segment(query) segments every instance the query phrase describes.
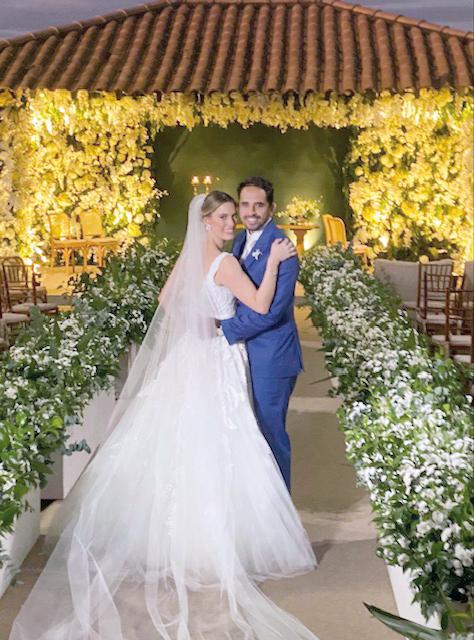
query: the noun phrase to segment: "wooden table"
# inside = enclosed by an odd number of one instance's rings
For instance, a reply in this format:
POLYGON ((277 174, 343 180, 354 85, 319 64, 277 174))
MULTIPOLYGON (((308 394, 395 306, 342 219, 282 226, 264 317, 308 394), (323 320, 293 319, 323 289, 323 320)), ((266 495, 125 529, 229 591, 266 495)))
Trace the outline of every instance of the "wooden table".
MULTIPOLYGON (((301 257, 304 252, 304 238, 307 232, 320 228, 315 224, 307 224, 277 224, 276 226, 283 230, 290 230, 295 234, 296 238, 296 245, 298 256, 301 257)), ((244 229, 244 225, 240 223, 235 227, 239 230, 244 229)))
POLYGON ((307 223, 309 224, 282 224, 276 225, 280 228, 284 230, 290 230, 295 234, 296 238, 296 245, 299 258, 304 254, 304 238, 307 232, 320 228, 318 225, 307 223))

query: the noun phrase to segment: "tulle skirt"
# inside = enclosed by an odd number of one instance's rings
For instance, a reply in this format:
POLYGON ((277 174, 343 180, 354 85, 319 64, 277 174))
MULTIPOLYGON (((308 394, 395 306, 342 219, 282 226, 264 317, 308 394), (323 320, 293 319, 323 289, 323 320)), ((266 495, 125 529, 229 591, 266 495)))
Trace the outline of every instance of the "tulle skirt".
POLYGON ((14 623, 10 640, 311 640, 316 637, 298 621, 265 597, 255 584, 259 581, 297 575, 314 569, 316 561, 307 536, 288 493, 275 460, 256 423, 250 400, 246 354, 244 345, 230 346, 222 335, 213 339, 211 352, 199 353, 200 345, 184 336, 173 352, 161 364, 155 378, 142 388, 63 504, 60 516, 67 521, 47 564, 14 623))

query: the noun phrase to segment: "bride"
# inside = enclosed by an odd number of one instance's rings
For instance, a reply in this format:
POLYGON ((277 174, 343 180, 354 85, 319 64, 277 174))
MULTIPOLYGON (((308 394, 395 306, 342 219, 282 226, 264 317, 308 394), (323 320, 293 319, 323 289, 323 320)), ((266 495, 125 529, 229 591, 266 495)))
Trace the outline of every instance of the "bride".
POLYGON ((286 239, 274 242, 262 284, 257 290, 233 256, 223 251, 225 242, 232 239, 235 225, 235 202, 229 195, 217 191, 194 197, 190 204, 187 232, 183 250, 161 294, 160 303, 109 423, 108 436, 61 507, 55 528, 61 533, 47 564, 13 624, 10 640, 318 640, 297 619, 280 609, 257 588, 257 582, 297 575, 312 570, 317 562, 270 448, 259 430, 252 409, 244 344, 229 345, 215 322, 233 316, 236 297, 258 313, 267 314, 275 292, 279 263, 295 254, 294 246, 286 239))

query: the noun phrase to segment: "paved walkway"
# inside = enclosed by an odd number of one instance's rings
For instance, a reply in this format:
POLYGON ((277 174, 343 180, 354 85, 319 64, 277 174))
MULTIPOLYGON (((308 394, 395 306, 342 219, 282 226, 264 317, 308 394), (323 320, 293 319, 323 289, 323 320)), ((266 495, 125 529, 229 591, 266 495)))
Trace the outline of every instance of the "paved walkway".
POLYGON ((320 566, 313 573, 290 580, 266 583, 263 590, 278 604, 295 615, 323 640, 395 640, 400 637, 372 618, 363 605, 364 601, 396 614, 396 607, 384 562, 375 555, 376 532, 366 491, 356 486, 356 480, 352 465, 346 461, 344 437, 338 426, 335 413, 341 401, 327 396, 331 385, 329 380, 314 383, 328 377, 319 336, 306 316, 309 310, 302 308, 297 310, 298 325, 302 342, 305 371, 299 378, 290 406, 288 425, 293 451, 293 481, 292 494, 311 539, 320 566))
MULTIPOLYGON (((305 371, 299 378, 290 406, 288 425, 293 445, 293 496, 312 541, 319 564, 318 569, 310 574, 289 580, 265 583, 264 590, 275 602, 298 617, 322 640, 395 640, 400 637, 392 633, 371 617, 363 605, 364 601, 396 613, 396 608, 384 563, 375 554, 375 531, 366 492, 356 486, 354 470, 345 458, 343 433, 338 429, 335 413, 340 401, 329 397, 330 381, 314 382, 327 377, 323 354, 319 351, 320 339, 310 322, 305 319, 307 309, 298 309, 297 314, 304 355, 305 371)), ((9 588, 0 601, 0 640, 7 640, 12 622, 46 560, 39 552, 39 542, 25 561, 16 585, 9 588)), ((42 531, 46 531, 54 503, 42 515, 42 531)))

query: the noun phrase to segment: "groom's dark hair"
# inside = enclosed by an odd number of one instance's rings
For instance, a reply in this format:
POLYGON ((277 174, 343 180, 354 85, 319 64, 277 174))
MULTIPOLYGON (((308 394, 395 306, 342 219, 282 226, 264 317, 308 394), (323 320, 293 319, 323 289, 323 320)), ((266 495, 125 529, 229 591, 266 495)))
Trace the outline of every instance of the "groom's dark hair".
POLYGON ((267 202, 272 205, 274 201, 274 191, 273 184, 269 181, 262 177, 257 176, 253 176, 245 179, 238 186, 237 191, 239 198, 241 192, 243 188, 250 186, 254 186, 260 188, 264 190, 266 194, 267 202))

